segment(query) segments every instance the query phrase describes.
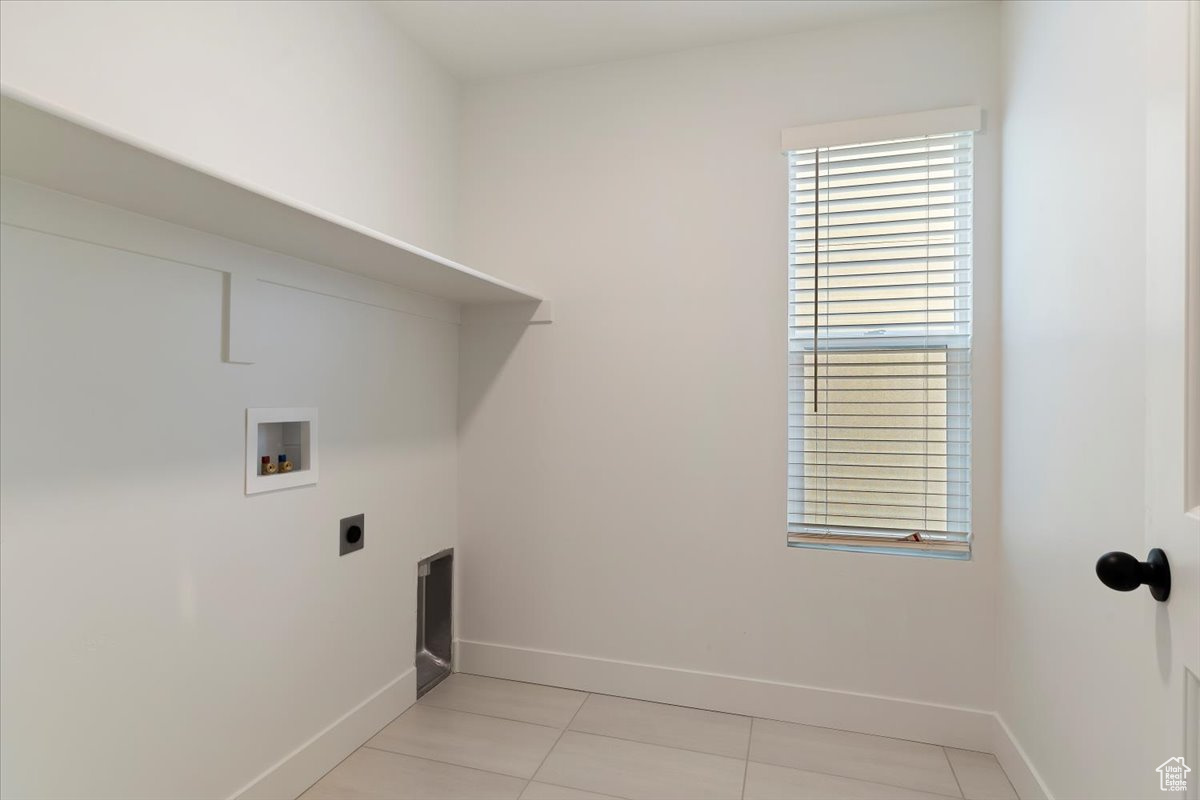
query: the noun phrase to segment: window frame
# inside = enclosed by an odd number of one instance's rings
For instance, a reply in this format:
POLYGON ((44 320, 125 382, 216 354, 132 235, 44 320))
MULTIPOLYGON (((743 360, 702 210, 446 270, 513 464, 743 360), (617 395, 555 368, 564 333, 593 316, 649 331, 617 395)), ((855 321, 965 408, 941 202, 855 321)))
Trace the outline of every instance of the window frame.
MULTIPOLYGON (((952 323, 934 324, 919 336, 904 330, 849 331, 825 330, 820 346, 792 336, 795 300, 790 283, 792 275, 792 225, 788 225, 788 309, 789 323, 788 354, 789 396, 788 431, 794 430, 794 416, 790 408, 792 372, 797 371, 804 391, 804 353, 894 348, 909 351, 945 350, 948 360, 956 356, 966 360, 966 369, 958 376, 959 386, 950 385, 954 372, 947 370, 946 418, 958 415, 969 421, 957 440, 947 427, 946 484, 961 482, 968 488, 965 495, 947 492, 947 519, 957 510, 967 518, 966 540, 939 537, 937 531, 923 532, 918 542, 903 537, 914 530, 880 528, 875 535, 869 529, 793 523, 791 508, 793 453, 805 454, 805 445, 793 449, 789 435, 787 476, 789 504, 786 526, 788 547, 970 560, 972 552, 974 476, 971 466, 975 425, 971 418, 973 394, 971 373, 974 365, 973 328, 975 253, 975 183, 973 170, 969 186, 954 191, 970 204, 971 212, 962 229, 969 238, 968 285, 956 288, 954 296, 964 295, 971 300, 964 312, 967 332, 951 332, 952 323)), ((954 133, 975 133, 981 128, 982 110, 975 106, 789 129, 783 133, 784 154, 790 159, 793 152, 954 133)), ((800 461, 800 498, 805 492, 804 461, 800 461)), ((971 136, 971 164, 975 164, 975 136, 971 136)), ((802 439, 806 415, 799 414, 802 439)))

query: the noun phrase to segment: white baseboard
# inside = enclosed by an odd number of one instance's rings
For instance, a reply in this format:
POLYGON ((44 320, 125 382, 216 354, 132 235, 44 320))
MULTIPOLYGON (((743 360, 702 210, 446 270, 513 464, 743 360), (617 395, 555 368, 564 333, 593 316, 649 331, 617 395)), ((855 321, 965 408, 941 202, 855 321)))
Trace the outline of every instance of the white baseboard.
POLYGON ((457 642, 456 669, 464 672, 687 706, 991 752, 996 728, 992 712, 757 679, 462 640, 457 642))
POLYGON ((1026 753, 1002 718, 998 714, 994 716, 996 726, 994 746, 992 750, 1001 764, 1018 795, 1023 800, 1054 800, 1053 796, 1038 772, 1033 766, 1026 753))
POLYGON ((416 701, 416 673, 415 668, 410 668, 328 726, 231 796, 237 800, 293 800, 416 701))

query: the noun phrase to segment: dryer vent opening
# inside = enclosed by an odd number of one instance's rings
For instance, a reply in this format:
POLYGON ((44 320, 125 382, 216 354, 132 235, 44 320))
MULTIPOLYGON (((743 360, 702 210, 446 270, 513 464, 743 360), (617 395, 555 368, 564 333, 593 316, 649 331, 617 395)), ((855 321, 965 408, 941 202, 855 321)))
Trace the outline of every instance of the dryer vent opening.
POLYGON ((417 697, 421 696, 451 673, 453 549, 448 549, 418 563, 416 664, 417 674, 417 697))

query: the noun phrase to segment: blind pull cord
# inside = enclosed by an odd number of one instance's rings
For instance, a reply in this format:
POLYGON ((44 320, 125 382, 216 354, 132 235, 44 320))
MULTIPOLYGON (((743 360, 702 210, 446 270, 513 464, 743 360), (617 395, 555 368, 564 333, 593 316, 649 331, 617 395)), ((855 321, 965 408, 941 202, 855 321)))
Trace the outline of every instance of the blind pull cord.
POLYGON ((814 183, 814 299, 814 323, 813 330, 814 344, 813 353, 814 357, 813 368, 813 412, 817 413, 819 406, 819 291, 820 268, 819 257, 820 235, 820 210, 819 206, 820 180, 820 147, 814 151, 815 164, 814 183))

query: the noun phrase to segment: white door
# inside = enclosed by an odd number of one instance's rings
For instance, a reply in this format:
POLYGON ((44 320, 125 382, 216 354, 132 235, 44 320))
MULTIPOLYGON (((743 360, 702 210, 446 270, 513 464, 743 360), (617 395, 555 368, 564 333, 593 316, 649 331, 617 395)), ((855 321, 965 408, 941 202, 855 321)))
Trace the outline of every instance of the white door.
POLYGON ((1162 687, 1150 697, 1166 697, 1163 761, 1182 755, 1188 768, 1186 798, 1200 798, 1200 177, 1200 1, 1162 2, 1147 4, 1149 38, 1147 143, 1146 410, 1146 549, 1162 548, 1168 559, 1173 580, 1168 601, 1157 605, 1154 622, 1162 687))

